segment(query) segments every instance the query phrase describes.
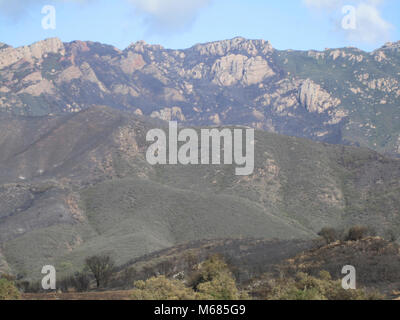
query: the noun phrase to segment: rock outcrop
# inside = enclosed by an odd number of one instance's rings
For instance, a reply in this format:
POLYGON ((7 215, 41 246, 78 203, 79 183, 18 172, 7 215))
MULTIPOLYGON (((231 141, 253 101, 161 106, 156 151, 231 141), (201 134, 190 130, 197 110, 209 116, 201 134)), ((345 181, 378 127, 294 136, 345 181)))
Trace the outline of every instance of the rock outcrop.
POLYGON ((314 113, 322 113, 333 107, 337 106, 342 102, 338 99, 332 98, 330 94, 321 88, 321 86, 315 83, 309 79, 308 79, 302 83, 299 92, 299 98, 300 102, 309 112, 314 113))
POLYGON ((25 46, 15 49, 11 47, 4 47, 0 48, 0 70, 9 66, 21 60, 24 60, 31 63, 35 62, 37 60, 40 62, 45 55, 51 53, 57 53, 64 54, 65 50, 64 46, 60 39, 56 38, 52 38, 37 42, 29 46, 25 46))
POLYGON ((233 39, 202 44, 183 50, 168 50, 159 45, 152 45, 139 40, 124 50, 99 43, 78 41, 63 44, 59 39, 47 39, 19 49, 0 44, 0 112, 31 116, 62 113, 73 113, 97 105, 105 105, 119 109, 128 109, 143 115, 168 120, 177 120, 186 125, 243 125, 274 132, 334 143, 363 145, 381 152, 393 154, 399 153, 396 138, 400 133, 397 125, 400 121, 400 67, 398 63, 398 43, 391 43, 370 53, 354 48, 328 49, 321 51, 276 51, 269 42, 262 40, 249 40, 239 37, 233 39), (378 140, 378 135, 374 131, 386 132, 387 138, 378 140))

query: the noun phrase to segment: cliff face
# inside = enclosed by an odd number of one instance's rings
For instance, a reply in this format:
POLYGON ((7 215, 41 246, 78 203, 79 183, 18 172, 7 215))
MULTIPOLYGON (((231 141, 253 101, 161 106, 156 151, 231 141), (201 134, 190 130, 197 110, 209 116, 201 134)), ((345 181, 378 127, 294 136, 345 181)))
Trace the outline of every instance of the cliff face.
POLYGON ((48 39, 26 47, 14 48, 1 44, 0 49, 0 112, 27 115, 41 115, 76 112, 94 105, 106 105, 119 109, 129 109, 141 114, 167 120, 176 120, 188 125, 202 125, 227 124, 246 125, 267 131, 308 138, 319 141, 367 146, 380 152, 399 155, 400 146, 400 47, 399 43, 389 43, 370 54, 354 48, 328 49, 322 52, 312 51, 277 51, 266 40, 235 39, 197 45, 185 50, 169 50, 157 45, 149 45, 142 41, 134 43, 122 51, 114 47, 98 43, 77 41, 63 44, 59 39, 48 39))

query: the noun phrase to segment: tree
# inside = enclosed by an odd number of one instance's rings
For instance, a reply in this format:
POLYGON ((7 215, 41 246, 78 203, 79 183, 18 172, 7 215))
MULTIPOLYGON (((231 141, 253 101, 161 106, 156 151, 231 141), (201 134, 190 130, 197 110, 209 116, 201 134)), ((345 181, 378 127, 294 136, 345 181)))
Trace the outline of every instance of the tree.
POLYGON ((351 228, 350 228, 346 237, 346 241, 357 241, 361 240, 368 235, 369 231, 370 230, 366 227, 362 226, 355 226, 351 228))
POLYGON ((268 288, 265 288, 263 298, 267 300, 379 300, 384 298, 383 296, 373 292, 368 292, 362 289, 352 290, 346 290, 342 288, 341 280, 333 280, 330 274, 326 271, 321 271, 319 277, 314 277, 304 273, 298 273, 295 278, 287 278, 274 280, 267 284, 268 288))
POLYGON ((184 283, 178 280, 172 280, 168 279, 164 276, 159 276, 157 277, 153 277, 145 281, 138 281, 134 283, 135 288, 132 292, 131 296, 133 300, 195 300, 195 294, 193 290, 185 286, 184 283))
POLYGON ((77 272, 72 278, 73 287, 79 292, 85 292, 89 290, 90 284, 90 278, 88 274, 84 272, 77 272))
POLYGON ((247 296, 241 294, 236 285, 236 283, 231 273, 224 272, 215 276, 210 281, 199 284, 197 289, 198 291, 197 296, 199 300, 238 300, 247 296))
POLYGON ((391 242, 396 242, 398 238, 398 236, 394 230, 388 230, 386 235, 385 238, 387 240, 391 242))
POLYGON ((1 277, 0 282, 0 300, 16 300, 20 299, 20 294, 18 290, 15 286, 13 282, 7 279, 1 277))
POLYGON ((132 298, 136 300, 229 300, 248 299, 248 294, 240 292, 236 285, 235 279, 224 260, 219 255, 214 255, 198 266, 196 271, 192 276, 189 282, 190 287, 186 286, 184 282, 174 279, 169 279, 164 276, 153 277, 145 281, 139 281, 135 282, 135 288, 132 292, 132 298))
POLYGON ((317 234, 320 236, 326 241, 326 244, 329 244, 334 242, 338 240, 338 237, 337 232, 335 229, 331 228, 324 228, 317 234))
POLYGON ((228 266, 224 260, 220 255, 213 255, 199 266, 198 270, 192 278, 192 284, 197 292, 197 298, 201 300, 235 300, 248 298, 246 294, 242 294, 236 286, 236 282, 228 266))
POLYGON ((114 262, 111 257, 106 255, 100 256, 93 256, 86 259, 86 265, 93 274, 95 278, 96 282, 98 288, 107 284, 113 273, 114 269, 114 262))

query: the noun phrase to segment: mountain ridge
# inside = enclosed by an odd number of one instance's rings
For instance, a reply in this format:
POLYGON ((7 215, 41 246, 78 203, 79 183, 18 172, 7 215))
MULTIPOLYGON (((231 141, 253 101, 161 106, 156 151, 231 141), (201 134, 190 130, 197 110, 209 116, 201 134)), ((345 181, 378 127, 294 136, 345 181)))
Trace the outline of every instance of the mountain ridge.
POLYGON ((250 40, 240 37, 196 45, 183 50, 165 49, 159 45, 149 45, 142 41, 133 43, 123 50, 96 42, 76 41, 65 43, 55 37, 20 48, 4 47, 0 50, 0 113, 8 113, 35 116, 77 112, 95 105, 107 105, 117 109, 128 110, 162 120, 176 120, 185 125, 193 126, 226 125, 245 125, 266 131, 331 143, 365 146, 382 153, 394 156, 400 155, 400 67, 399 42, 387 44, 371 52, 367 52, 354 48, 327 49, 323 51, 277 50, 266 40, 250 40))
POLYGON ((99 105, 73 114, 39 117, 6 117, 0 121, 0 203, 0 266, 30 278, 39 278, 42 265, 55 264, 61 274, 67 274, 81 268, 85 257, 98 253, 111 254, 120 264, 149 253, 191 241, 209 239, 253 237, 289 239, 314 238, 321 228, 328 226, 342 228, 358 224, 375 226, 379 235, 392 231, 397 235, 400 227, 399 199, 400 161, 388 158, 368 149, 325 144, 256 130, 256 154, 254 175, 247 177, 234 176, 234 166, 150 166, 144 157, 149 143, 145 140, 146 132, 152 128, 168 128, 168 123, 99 105))

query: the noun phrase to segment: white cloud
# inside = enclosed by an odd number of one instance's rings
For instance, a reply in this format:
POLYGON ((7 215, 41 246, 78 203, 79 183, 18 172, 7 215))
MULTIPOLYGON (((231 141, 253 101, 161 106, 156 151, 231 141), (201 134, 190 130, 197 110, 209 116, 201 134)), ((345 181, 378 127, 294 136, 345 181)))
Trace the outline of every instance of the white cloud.
POLYGON ((319 8, 317 9, 326 8, 335 8, 337 5, 339 1, 337 0, 303 0, 303 1, 308 7, 319 8))
POLYGON ((83 3, 90 2, 96 0, 0 0, 0 14, 1 14, 9 18, 18 18, 24 15, 27 9, 33 6, 39 6, 55 4, 58 2, 68 2, 66 1, 77 3, 83 3))
MULTIPOLYGON (((386 0, 303 0, 303 3, 311 9, 316 9, 325 11, 329 13, 341 12, 341 8, 346 5, 354 6, 355 10, 356 26, 354 29, 348 29, 338 28, 346 37, 350 41, 354 43, 364 43, 375 44, 379 42, 384 42, 390 40, 390 33, 393 28, 391 24, 382 17, 381 6, 386 0)), ((336 20, 337 25, 341 27, 341 21, 337 21, 336 20)), ((344 17, 341 16, 340 20, 344 17)))
MULTIPOLYGON (((214 0, 122 0, 128 2, 134 7, 137 14, 142 17, 147 24, 149 31, 156 32, 170 32, 179 31, 184 29, 192 24, 202 8, 207 6, 214 0)), ((50 4, 55 4, 58 2, 66 2, 85 3, 96 2, 99 0, 0 0, 0 13, 10 18, 20 18, 26 13, 26 9, 35 6, 50 4)))
POLYGON ((390 32, 393 26, 382 18, 379 10, 375 6, 368 4, 362 3, 357 6, 356 12, 357 24, 356 29, 348 33, 349 40, 354 41, 360 41, 370 43, 375 43, 382 40, 387 41, 390 37, 390 32))
POLYGON ((147 22, 151 31, 162 32, 179 31, 190 25, 195 19, 201 9, 209 5, 212 0, 127 0, 133 4, 140 13, 145 15, 146 22, 147 22))

